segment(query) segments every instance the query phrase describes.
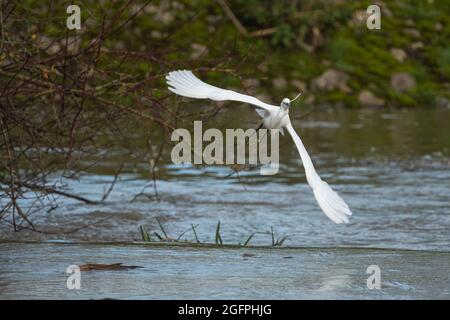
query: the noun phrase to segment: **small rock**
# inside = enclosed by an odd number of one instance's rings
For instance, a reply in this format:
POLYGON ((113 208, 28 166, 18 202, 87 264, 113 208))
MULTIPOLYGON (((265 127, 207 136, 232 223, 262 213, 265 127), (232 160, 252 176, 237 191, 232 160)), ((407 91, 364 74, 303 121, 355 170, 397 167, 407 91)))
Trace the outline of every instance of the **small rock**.
POLYGON ((135 4, 131 6, 130 9, 130 13, 133 14, 138 14, 141 10, 142 9, 140 5, 135 4))
POLYGON ((258 65, 257 68, 259 70, 265 73, 266 72, 267 72, 269 68, 268 66, 268 62, 266 61, 264 61, 258 65))
POLYGON ((161 2, 163 3, 159 6, 155 5, 147 5, 144 10, 145 13, 149 14, 153 14, 154 16, 155 21, 161 22, 162 24, 166 25, 172 22, 175 18, 169 11, 169 9, 166 4, 168 2, 161 2))
POLYGON ((273 85, 276 89, 283 89, 287 87, 287 80, 285 78, 279 77, 280 78, 276 78, 272 81, 273 85))
POLYGON ((420 42, 415 42, 411 44, 411 49, 414 50, 422 49, 424 46, 424 44, 423 43, 419 41, 420 42))
POLYGON ((49 55, 52 55, 57 53, 61 50, 62 50, 61 46, 59 44, 55 43, 53 44, 46 50, 49 55))
POLYGON ((375 1, 374 4, 378 5, 381 9, 381 15, 389 18, 393 16, 392 12, 391 11, 384 2, 380 1, 375 1))
POLYGON ((13 61, 9 59, 5 59, 4 57, 0 57, 0 67, 3 67, 13 63, 13 61))
POLYGON ((306 83, 296 79, 291 81, 291 85, 297 90, 303 94, 303 93, 307 92, 307 88, 306 83))
POLYGON ((315 96, 311 94, 312 95, 307 95, 307 97, 305 99, 305 103, 311 105, 315 102, 315 96))
POLYGON ((169 24, 174 20, 174 16, 171 13, 167 12, 163 12, 163 13, 159 15, 159 19, 164 25, 168 25, 169 24))
POLYGON ((436 100, 436 107, 441 108, 450 109, 450 100, 445 97, 438 97, 436 100))
POLYGON ((119 50, 123 50, 125 47, 125 43, 123 41, 119 40, 117 41, 115 41, 113 45, 114 49, 119 50))
POLYGON ((203 56, 208 54, 208 48, 202 44, 194 43, 191 45, 192 50, 191 55, 191 59, 197 59, 203 56))
MULTIPOLYGON (((258 93, 254 95, 256 96, 255 97, 262 101, 267 103, 271 103, 272 102, 271 98, 272 97, 268 95, 263 93, 258 93)), ((278 101, 277 105, 279 103, 278 101)))
POLYGON ((398 48, 392 48, 390 51, 390 52, 395 59, 401 63, 403 63, 407 56, 406 52, 402 49, 398 48))
POLYGON ((409 90, 415 87, 416 86, 416 82, 414 78, 408 73, 403 72, 401 73, 397 73, 391 76, 391 85, 395 91, 400 92, 404 92, 409 90))
POLYGON ((247 78, 242 81, 244 86, 247 88, 252 88, 257 87, 261 84, 260 83, 259 79, 251 78, 247 78))
POLYGON ((363 107, 380 107, 384 106, 385 103, 383 99, 376 97, 371 91, 367 90, 362 90, 358 96, 358 100, 363 107))
POLYGON ((55 54, 60 51, 62 47, 61 46, 58 42, 52 39, 51 39, 45 35, 42 35, 42 36, 38 38, 38 45, 41 50, 45 50, 48 54, 52 55, 55 54))
POLYGON ((323 74, 316 78, 312 82, 312 88, 317 89, 324 91, 331 91, 337 89, 347 93, 352 90, 347 86, 347 82, 349 78, 349 76, 343 72, 333 69, 329 69, 323 73, 323 74))
POLYGON ((210 24, 220 24, 221 20, 223 19, 222 15, 208 15, 206 18, 206 19, 209 25, 210 24))
POLYGON ((313 27, 312 30, 312 34, 311 45, 315 48, 323 46, 324 43, 324 39, 321 33, 319 28, 315 27, 313 27))
POLYGON ((260 86, 260 81, 257 79, 253 78, 249 78, 247 79, 243 79, 242 82, 248 94, 255 94, 255 90, 260 86))
POLYGON ((144 11, 143 9, 144 13, 149 14, 153 14, 158 13, 159 7, 155 5, 150 4, 146 6, 145 5, 144 11))
POLYGON ((405 34, 409 35, 416 38, 420 38, 421 36, 421 34, 419 30, 412 28, 406 28, 403 30, 405 34))
POLYGON ((354 25, 359 26, 365 25, 368 17, 366 10, 358 10, 354 12, 353 12, 352 16, 352 20, 351 20, 354 25))
MULTIPOLYGON (((71 54, 78 52, 81 45, 81 37, 71 36, 69 36, 67 40, 67 52, 71 54)), ((61 46, 64 47, 65 45, 65 40, 62 40, 61 46)))
POLYGON ((415 27, 415 23, 414 20, 413 20, 410 18, 409 18, 405 20, 405 25, 409 27, 415 27))
POLYGON ((443 25, 439 22, 437 22, 434 27, 436 31, 441 31, 443 29, 443 25))
POLYGON ((155 39, 159 39, 163 38, 163 36, 162 32, 155 30, 153 30, 150 32, 150 36, 155 39))

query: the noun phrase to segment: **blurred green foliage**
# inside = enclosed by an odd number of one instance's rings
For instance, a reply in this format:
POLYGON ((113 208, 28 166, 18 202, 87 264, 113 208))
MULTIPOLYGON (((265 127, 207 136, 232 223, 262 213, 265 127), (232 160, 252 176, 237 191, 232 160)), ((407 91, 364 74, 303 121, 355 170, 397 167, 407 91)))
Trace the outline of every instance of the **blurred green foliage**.
MULTIPOLYGON (((368 30, 364 19, 358 19, 374 1, 252 0, 229 0, 224 2, 248 34, 244 34, 225 10, 220 1, 200 0, 165 0, 146 2, 141 0, 129 2, 125 1, 85 1, 77 1, 82 10, 83 37, 80 47, 85 47, 96 37, 103 26, 111 24, 118 27, 125 22, 125 28, 107 35, 102 45, 112 50, 120 50, 155 53, 153 59, 137 59, 132 63, 125 63, 119 59, 102 58, 99 65, 107 71, 117 74, 133 74, 137 79, 181 68, 192 69, 203 68, 221 70, 234 70, 234 72, 208 72, 202 76, 223 86, 242 87, 241 79, 259 79, 257 93, 269 92, 276 99, 286 95, 293 96, 298 90, 298 80, 305 84, 306 94, 311 104, 340 102, 346 106, 358 106, 358 94, 363 90, 369 90, 388 105, 399 106, 434 106, 437 98, 449 99, 450 57, 450 5, 448 1, 419 1, 413 0, 375 1, 382 9, 382 30, 368 30), (350 92, 335 90, 320 90, 314 87, 314 80, 329 69, 341 71, 350 77, 347 82, 350 92), (414 78, 416 86, 402 93, 394 89, 391 83, 392 75, 404 71, 414 78), (406 55, 401 63, 392 53, 391 49, 401 49, 406 55), (285 85, 274 85, 273 79, 282 77, 285 85), (268 31, 263 35, 257 35, 264 30, 268 31)), ((30 34, 63 39, 65 35, 66 1, 38 1, 26 0, 19 3, 17 9, 26 13, 30 34)), ((164 87, 163 77, 154 83, 155 94, 164 87)))

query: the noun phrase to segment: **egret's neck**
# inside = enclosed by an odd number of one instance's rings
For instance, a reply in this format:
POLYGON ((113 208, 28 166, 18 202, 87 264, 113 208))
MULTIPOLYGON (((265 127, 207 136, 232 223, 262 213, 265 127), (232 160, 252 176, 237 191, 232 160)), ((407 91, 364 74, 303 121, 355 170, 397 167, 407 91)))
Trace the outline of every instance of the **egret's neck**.
POLYGON ((286 107, 282 105, 280 108, 283 112, 288 113, 289 113, 289 107, 286 107))

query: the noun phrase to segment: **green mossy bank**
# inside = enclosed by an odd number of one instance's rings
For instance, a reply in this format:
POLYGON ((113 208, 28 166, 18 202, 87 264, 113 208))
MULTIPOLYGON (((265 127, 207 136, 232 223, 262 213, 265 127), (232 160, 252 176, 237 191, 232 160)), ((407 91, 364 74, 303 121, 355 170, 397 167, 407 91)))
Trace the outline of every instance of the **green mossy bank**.
MULTIPOLYGON (((299 90, 305 93, 303 104, 354 107, 366 106, 429 107, 450 107, 450 99, 450 9, 448 1, 417 1, 413 0, 381 1, 301 1, 233 0, 221 1, 199 0, 170 0, 146 2, 142 0, 129 2, 89 1, 78 1, 82 11, 82 31, 71 31, 70 36, 78 35, 82 39, 76 44, 81 48, 88 45, 104 25, 117 27, 117 32, 110 32, 101 45, 109 51, 133 51, 137 55, 132 63, 116 58, 103 58, 100 62, 101 67, 119 74, 134 74, 136 78, 154 77, 153 88, 157 97, 166 95, 162 74, 171 69, 185 68, 198 70, 206 80, 225 86, 239 88, 277 104, 283 96, 294 96, 299 90), (375 3, 381 8, 381 30, 369 30, 366 25, 366 8, 375 3)), ((23 1, 18 9, 28 14, 29 35, 38 39, 64 39, 65 33, 66 2, 56 1, 50 5, 43 2, 23 1)))

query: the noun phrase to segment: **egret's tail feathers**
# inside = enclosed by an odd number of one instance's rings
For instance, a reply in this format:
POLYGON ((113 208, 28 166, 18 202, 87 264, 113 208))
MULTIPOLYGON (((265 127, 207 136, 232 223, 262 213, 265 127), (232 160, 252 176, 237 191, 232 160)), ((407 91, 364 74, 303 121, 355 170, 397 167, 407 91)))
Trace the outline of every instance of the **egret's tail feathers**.
POLYGON ((350 209, 343 199, 329 186, 327 182, 323 181, 319 181, 313 189, 314 194, 317 201, 320 207, 329 218, 333 221, 338 224, 344 223, 348 223, 348 216, 353 215, 350 209))

